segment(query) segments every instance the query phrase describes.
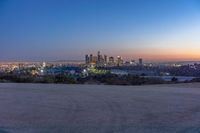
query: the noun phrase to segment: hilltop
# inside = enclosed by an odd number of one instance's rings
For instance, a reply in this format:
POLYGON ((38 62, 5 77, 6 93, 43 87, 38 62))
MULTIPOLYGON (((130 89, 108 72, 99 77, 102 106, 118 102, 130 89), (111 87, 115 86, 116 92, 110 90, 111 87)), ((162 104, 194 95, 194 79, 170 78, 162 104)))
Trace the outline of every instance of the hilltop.
POLYGON ((190 84, 148 85, 144 86, 129 86, 95 85, 81 85, 47 84, 25 84, 1 83, 0 86, 0 132, 5 133, 39 133, 44 132, 53 133, 57 132, 62 133, 131 133, 162 133, 169 133, 200 132, 199 124, 200 112, 200 84, 196 83, 190 84))

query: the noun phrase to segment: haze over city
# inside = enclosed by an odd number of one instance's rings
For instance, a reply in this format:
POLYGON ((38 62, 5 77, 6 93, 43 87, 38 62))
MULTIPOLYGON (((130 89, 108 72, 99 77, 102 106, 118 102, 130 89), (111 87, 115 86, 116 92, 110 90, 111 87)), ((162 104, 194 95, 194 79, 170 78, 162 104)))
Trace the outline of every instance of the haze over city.
POLYGON ((59 1, 55 0, 33 0, 29 1, 25 0, 0 0, 0 61, 19 61, 27 60, 31 61, 56 60, 84 60, 84 55, 87 53, 91 53, 95 54, 99 50, 106 54, 114 56, 121 55, 124 59, 141 58, 151 61, 171 61, 200 60, 200 37, 200 2, 197 0, 124 0, 62 0, 59 1))

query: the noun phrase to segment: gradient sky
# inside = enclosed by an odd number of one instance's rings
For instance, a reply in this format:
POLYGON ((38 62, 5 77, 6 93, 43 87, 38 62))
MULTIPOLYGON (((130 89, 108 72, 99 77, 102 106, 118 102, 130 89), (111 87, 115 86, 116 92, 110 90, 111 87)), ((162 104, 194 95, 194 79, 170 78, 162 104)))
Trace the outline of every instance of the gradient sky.
POLYGON ((95 54, 99 49, 104 54, 116 56, 120 55, 127 59, 136 59, 141 57, 147 60, 200 60, 200 0, 0 0, 0 61, 11 60, 65 60, 76 59, 74 60, 84 59, 84 55, 87 53, 91 53, 95 54))

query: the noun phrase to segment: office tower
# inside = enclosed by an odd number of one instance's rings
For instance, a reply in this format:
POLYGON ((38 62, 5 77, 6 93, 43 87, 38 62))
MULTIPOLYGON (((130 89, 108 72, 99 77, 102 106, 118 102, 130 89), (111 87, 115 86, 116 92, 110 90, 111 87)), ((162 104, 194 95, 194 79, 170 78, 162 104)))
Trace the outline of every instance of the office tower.
POLYGON ((109 63, 114 63, 114 57, 109 57, 109 63))
POLYGON ((131 60, 130 63, 130 65, 136 65, 136 64, 135 60, 131 60))
POLYGON ((139 58, 139 65, 142 65, 143 63, 143 59, 141 58, 139 58))
POLYGON ((92 53, 91 55, 90 53, 89 62, 92 63, 93 57, 92 53))
POLYGON ((107 64, 107 55, 104 55, 104 63, 107 64))
POLYGON ((100 55, 100 62, 99 62, 101 65, 104 64, 104 59, 103 55, 100 55))
POLYGON ((42 65, 43 68, 47 67, 46 66, 46 62, 43 62, 42 65))
POLYGON ((85 64, 89 64, 90 63, 90 59, 89 55, 85 55, 85 64))
POLYGON ((97 64, 98 60, 98 57, 97 56, 93 56, 92 58, 92 62, 90 63, 97 64))
POLYGON ((97 56, 97 63, 100 63, 101 59, 100 51, 98 51, 97 56))
POLYGON ((123 64, 123 61, 121 56, 117 56, 117 65, 119 66, 123 64))

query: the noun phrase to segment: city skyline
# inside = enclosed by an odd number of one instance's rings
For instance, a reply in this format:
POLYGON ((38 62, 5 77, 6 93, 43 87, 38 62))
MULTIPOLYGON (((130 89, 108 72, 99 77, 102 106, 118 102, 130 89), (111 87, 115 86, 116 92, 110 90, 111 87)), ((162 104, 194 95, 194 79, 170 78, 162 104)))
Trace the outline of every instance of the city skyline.
POLYGON ((37 0, 31 1, 21 0, 17 1, 13 0, 1 0, 0 5, 0 61, 33 61, 66 60, 84 60, 84 55, 88 53, 94 54, 99 51, 115 57, 119 55, 123 57, 126 60, 142 58, 147 61, 195 61, 200 60, 200 41, 199 37, 200 31, 200 2, 197 0, 140 0, 124 0, 126 1, 118 0, 74 0, 59 1, 53 0, 47 1, 43 0, 41 1, 37 0))

